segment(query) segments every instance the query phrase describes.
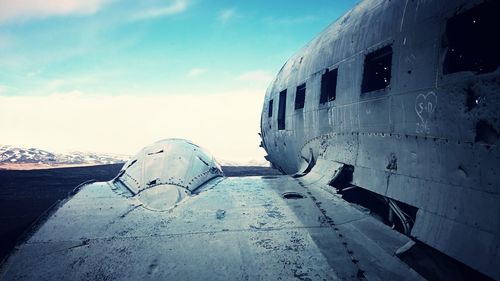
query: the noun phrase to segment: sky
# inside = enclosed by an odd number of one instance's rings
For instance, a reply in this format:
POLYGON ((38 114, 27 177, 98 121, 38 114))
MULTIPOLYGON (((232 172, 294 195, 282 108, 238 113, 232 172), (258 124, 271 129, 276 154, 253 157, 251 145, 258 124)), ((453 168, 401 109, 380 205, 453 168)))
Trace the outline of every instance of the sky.
POLYGON ((266 88, 286 60, 335 20, 355 5, 358 0, 271 0, 234 1, 224 0, 165 0, 161 1, 97 0, 0 0, 0 144, 47 149, 55 152, 84 151, 133 155, 146 145, 164 138, 186 138, 207 149, 218 159, 243 163, 251 161, 263 161, 264 150, 259 147, 260 115, 266 88))

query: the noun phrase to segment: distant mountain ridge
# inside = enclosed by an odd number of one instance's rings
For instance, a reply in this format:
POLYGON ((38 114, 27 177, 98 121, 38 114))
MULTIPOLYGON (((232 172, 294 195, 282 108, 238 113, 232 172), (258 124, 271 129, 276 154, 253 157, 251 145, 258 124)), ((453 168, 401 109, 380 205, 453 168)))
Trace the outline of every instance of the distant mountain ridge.
MULTIPOLYGON (((35 148, 26 148, 16 147, 9 145, 0 145, 0 169, 33 169, 78 166, 101 165, 109 164, 122 163, 127 161, 132 157, 129 155, 111 154, 84 152, 56 153, 41 149, 35 148)), ((261 161, 257 160, 253 160, 245 162, 239 162, 221 159, 217 161, 223 166, 252 166, 269 167, 269 162, 263 159, 261 161)))
POLYGON ((270 163, 267 160, 263 159, 259 161, 260 160, 252 160, 244 162, 239 162, 228 160, 220 159, 220 160, 216 158, 217 162, 222 166, 253 166, 266 167, 270 167, 270 163))
POLYGON ((120 155, 84 152, 57 153, 35 148, 23 148, 6 145, 0 145, 0 168, 21 168, 24 166, 31 168, 45 168, 52 167, 73 166, 96 165, 112 164, 125 162, 131 157, 127 155, 120 155))

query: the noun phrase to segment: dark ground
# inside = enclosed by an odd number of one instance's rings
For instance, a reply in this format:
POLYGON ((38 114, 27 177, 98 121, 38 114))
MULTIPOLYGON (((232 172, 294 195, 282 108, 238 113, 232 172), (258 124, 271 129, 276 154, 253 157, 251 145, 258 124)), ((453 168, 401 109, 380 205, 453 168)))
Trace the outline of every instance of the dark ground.
MULTIPOLYGON (((20 236, 24 233, 35 220, 54 204, 67 197, 68 193, 70 192, 80 184, 88 180, 107 181, 115 177, 121 168, 123 164, 113 164, 97 166, 48 169, 38 170, 0 170, 0 263, 15 245, 20 236)), ((226 176, 230 177, 239 176, 254 176, 275 175, 280 173, 268 167, 247 167, 223 166, 223 170, 226 176)))

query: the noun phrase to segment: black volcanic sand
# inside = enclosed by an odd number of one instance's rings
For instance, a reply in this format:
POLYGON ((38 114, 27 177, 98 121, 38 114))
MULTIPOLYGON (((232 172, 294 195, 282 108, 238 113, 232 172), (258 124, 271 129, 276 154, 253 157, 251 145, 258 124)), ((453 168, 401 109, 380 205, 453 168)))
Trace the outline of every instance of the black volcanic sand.
POLYGON ((84 167, 61 168, 36 170, 0 170, 0 262, 8 254, 18 239, 38 217, 59 200, 66 198, 69 192, 76 188, 80 184, 89 180, 106 181, 111 179, 117 175, 123 164, 108 165, 84 167))
MULTIPOLYGON (((80 184, 88 180, 107 181, 116 176, 123 164, 107 165, 84 167, 61 168, 37 170, 0 170, 0 263, 15 245, 20 236, 26 231, 35 220, 54 204, 63 199, 80 184)), ((277 170, 265 167, 246 167, 224 166, 223 170, 226 176, 230 177, 253 176, 263 176, 278 175, 277 170)))
POLYGON ((223 166, 222 169, 226 177, 234 177, 255 176, 268 176, 281 175, 281 174, 278 170, 267 167, 251 166, 223 166))

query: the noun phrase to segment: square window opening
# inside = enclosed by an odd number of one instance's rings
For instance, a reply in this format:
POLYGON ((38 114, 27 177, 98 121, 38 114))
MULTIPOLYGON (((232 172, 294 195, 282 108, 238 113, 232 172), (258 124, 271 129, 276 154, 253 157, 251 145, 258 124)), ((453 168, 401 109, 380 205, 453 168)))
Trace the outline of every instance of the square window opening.
POLYGON ((269 102, 268 107, 268 118, 272 117, 273 113, 273 100, 272 98, 269 102))
POLYGON ((321 81, 321 85, 320 104, 321 104, 335 100, 336 98, 337 79, 338 75, 338 69, 335 69, 330 71, 327 69, 325 73, 322 76, 321 81))
POLYGON ((304 83, 296 87, 295 105, 295 109, 299 109, 304 108, 305 99, 306 89, 306 84, 304 83))
POLYGON ((286 107, 286 100, 287 90, 284 90, 280 92, 279 97, 278 118, 278 130, 283 130, 285 129, 285 125, 286 107))
POLYGON ((393 52, 392 49, 392 45, 389 45, 366 55, 364 63, 363 80, 361 89, 363 94, 364 93, 387 88, 390 84, 391 78, 392 56, 393 52))

